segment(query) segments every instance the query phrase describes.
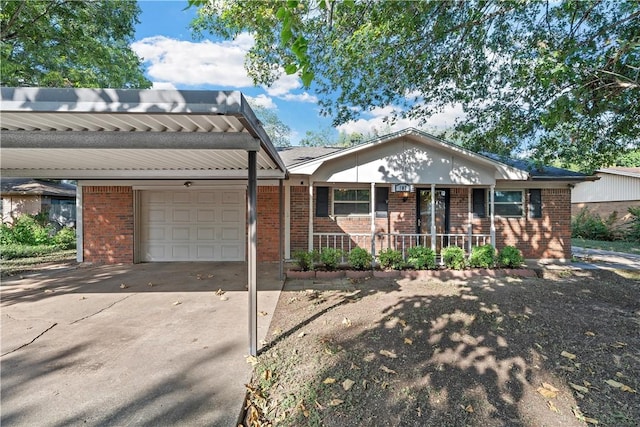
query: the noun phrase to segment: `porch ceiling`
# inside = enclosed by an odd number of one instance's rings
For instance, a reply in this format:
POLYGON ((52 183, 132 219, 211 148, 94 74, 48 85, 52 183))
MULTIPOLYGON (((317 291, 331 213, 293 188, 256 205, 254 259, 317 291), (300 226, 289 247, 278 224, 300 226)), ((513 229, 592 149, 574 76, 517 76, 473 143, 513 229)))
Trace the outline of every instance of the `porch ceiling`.
POLYGON ((148 178, 205 178, 212 179, 247 178, 248 162, 247 151, 257 151, 258 178, 283 178, 286 170, 274 147, 240 92, 149 90, 18 88, 2 88, 0 102, 0 126, 2 130, 2 149, 0 164, 3 176, 46 178, 148 178))

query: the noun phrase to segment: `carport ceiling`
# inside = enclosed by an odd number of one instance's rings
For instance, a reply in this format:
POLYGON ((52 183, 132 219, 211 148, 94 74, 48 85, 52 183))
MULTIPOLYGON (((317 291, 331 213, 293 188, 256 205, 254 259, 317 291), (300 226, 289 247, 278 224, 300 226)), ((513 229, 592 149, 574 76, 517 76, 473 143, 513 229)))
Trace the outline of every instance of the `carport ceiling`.
POLYGON ((265 132, 240 92, 232 91, 122 90, 102 89, 1 88, 0 109, 0 123, 2 131, 2 149, 0 163, 3 176, 53 178, 132 179, 141 178, 180 179, 184 178, 223 179, 247 177, 247 151, 257 151, 258 178, 280 178, 285 176, 285 167, 265 132))

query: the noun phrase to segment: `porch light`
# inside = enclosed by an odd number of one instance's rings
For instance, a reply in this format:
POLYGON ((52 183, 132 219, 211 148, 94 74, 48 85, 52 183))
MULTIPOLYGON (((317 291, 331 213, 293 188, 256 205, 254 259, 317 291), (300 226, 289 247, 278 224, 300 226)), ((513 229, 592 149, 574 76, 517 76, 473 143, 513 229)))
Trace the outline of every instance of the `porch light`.
POLYGON ((408 191, 404 191, 401 193, 402 199, 403 202, 407 202, 409 196, 409 192, 408 191))

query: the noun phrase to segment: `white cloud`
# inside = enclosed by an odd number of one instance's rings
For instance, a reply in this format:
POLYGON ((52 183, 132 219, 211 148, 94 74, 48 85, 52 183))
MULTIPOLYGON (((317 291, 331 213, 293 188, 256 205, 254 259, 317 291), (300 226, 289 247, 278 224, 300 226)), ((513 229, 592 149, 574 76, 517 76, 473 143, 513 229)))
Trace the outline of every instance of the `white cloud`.
POLYGON ((177 90, 176 86, 172 83, 168 82, 152 82, 152 87, 153 89, 162 90, 177 90))
POLYGON ((302 83, 297 75, 286 75, 283 70, 281 77, 274 82, 270 87, 264 87, 264 89, 269 95, 289 101, 305 102, 310 103, 317 103, 317 97, 306 92, 298 94, 292 92, 302 88, 302 83))
POLYGON ((300 94, 293 94, 289 93, 282 96, 282 100, 283 99, 287 101, 293 101, 309 103, 317 103, 318 99, 315 95, 311 95, 307 92, 304 92, 300 94))
MULTIPOLYGON (((389 125, 384 119, 393 114, 394 109, 391 105, 384 107, 378 107, 368 112, 363 114, 365 117, 342 124, 337 127, 338 131, 348 133, 360 133, 364 134, 387 130, 389 125)), ((464 116, 463 110, 461 105, 456 104, 448 107, 442 111, 431 116, 426 122, 426 124, 421 125, 419 119, 398 118, 394 124, 390 126, 392 132, 404 129, 411 127, 442 130, 449 127, 452 127, 456 119, 464 116)))
POLYGON ((248 100, 251 105, 262 107, 269 109, 276 109, 278 108, 272 98, 267 96, 264 94, 260 94, 255 97, 246 96, 248 100))
POLYGON ((163 36, 147 37, 130 45, 137 55, 141 57, 147 66, 148 75, 154 81, 195 86, 205 84, 232 87, 252 87, 253 83, 244 69, 244 59, 246 53, 253 43, 253 38, 247 34, 242 34, 232 41, 224 41, 215 43, 207 40, 198 43, 173 39, 163 36))

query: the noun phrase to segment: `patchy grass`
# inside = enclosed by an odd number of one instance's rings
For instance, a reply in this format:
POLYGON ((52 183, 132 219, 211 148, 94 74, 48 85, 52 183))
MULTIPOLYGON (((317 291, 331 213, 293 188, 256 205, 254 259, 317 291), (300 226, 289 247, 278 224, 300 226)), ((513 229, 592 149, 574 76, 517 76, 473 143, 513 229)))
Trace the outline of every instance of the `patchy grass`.
POLYGON ((576 238, 572 238, 572 245, 584 248, 598 249, 640 255, 640 245, 638 242, 624 241, 604 241, 576 238))
POLYGON ((640 415, 640 282, 606 271, 569 271, 562 274, 545 272, 545 278, 478 278, 468 281, 425 281, 402 279, 371 279, 361 282, 316 283, 307 288, 302 281, 287 281, 274 314, 266 345, 254 361, 254 377, 249 387, 248 425, 396 426, 400 425, 503 426, 583 426, 597 421, 601 426, 636 426, 640 415))
POLYGON ((58 263, 75 262, 76 258, 76 249, 61 250, 57 249, 50 252, 48 250, 33 256, 9 259, 2 259, 0 265, 0 274, 3 276, 13 275, 38 268, 49 263, 58 263))

